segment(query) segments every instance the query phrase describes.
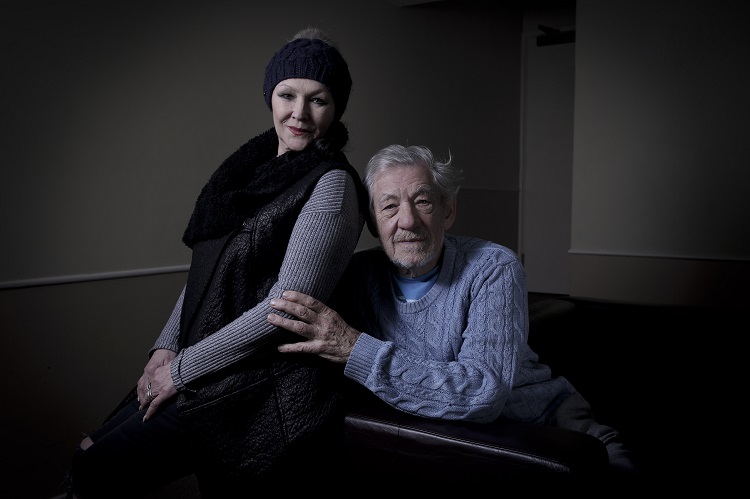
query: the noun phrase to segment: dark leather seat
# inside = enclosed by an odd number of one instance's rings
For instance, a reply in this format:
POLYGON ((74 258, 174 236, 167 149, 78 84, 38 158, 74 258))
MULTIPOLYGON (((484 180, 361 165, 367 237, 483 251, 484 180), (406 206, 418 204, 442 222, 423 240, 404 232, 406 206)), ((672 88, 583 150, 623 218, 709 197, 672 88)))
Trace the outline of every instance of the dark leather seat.
POLYGON ((539 475, 564 474, 578 477, 601 473, 608 467, 608 458, 605 446, 599 439, 584 433, 541 425, 502 420, 486 424, 428 419, 404 413, 382 403, 373 401, 350 408, 345 419, 348 458, 355 468, 367 473, 375 471, 394 477, 420 477, 438 483, 483 483, 539 475))

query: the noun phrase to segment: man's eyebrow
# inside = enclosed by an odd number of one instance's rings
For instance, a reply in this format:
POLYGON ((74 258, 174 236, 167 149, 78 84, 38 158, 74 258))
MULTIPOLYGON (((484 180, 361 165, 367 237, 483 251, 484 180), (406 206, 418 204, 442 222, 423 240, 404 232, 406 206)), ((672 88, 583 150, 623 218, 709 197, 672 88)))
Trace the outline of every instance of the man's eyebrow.
POLYGON ((378 203, 380 203, 394 199, 396 199, 399 197, 395 194, 391 193, 382 193, 377 199, 378 203))

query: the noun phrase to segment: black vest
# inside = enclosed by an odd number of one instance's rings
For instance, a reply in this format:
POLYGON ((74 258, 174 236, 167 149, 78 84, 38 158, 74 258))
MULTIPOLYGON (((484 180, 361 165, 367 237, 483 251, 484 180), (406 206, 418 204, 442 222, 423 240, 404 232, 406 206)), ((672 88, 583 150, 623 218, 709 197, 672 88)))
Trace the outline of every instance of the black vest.
MULTIPOLYGON (((290 460, 288 454, 335 422, 343 374, 340 366, 312 355, 279 354, 276 350, 276 344, 289 340, 292 333, 279 337, 260 353, 204 378, 189 386, 191 393, 179 393, 178 403, 181 419, 199 455, 205 459, 203 470, 240 475, 263 476, 271 471, 278 462, 290 460)), ((271 202, 246 219, 239 228, 219 238, 196 242, 193 246, 193 253, 181 318, 181 348, 190 346, 216 331, 262 300, 276 281, 292 230, 301 210, 321 176, 335 167, 346 169, 360 182, 355 170, 345 162, 323 162, 271 202)))

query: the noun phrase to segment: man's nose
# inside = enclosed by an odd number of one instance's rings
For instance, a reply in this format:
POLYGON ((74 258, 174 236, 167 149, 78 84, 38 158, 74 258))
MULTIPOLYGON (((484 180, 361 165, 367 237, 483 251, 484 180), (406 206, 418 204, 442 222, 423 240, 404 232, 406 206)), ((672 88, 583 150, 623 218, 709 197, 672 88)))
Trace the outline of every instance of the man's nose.
POLYGON ((418 217, 416 211, 416 207, 408 203, 404 203, 401 207, 398 214, 399 218, 398 223, 399 227, 405 229, 410 229, 414 227, 418 224, 418 217))

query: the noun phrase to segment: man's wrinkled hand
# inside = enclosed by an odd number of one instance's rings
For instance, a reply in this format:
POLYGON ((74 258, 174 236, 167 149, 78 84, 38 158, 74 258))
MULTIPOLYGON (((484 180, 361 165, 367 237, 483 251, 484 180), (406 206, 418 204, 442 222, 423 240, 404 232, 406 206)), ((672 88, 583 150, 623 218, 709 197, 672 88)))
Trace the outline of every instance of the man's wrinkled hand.
POLYGON ((302 336, 305 340, 300 342, 283 344, 278 346, 278 351, 285 353, 310 353, 318 355, 323 358, 338 363, 346 363, 360 333, 345 322, 337 312, 318 300, 306 294, 293 291, 285 291, 280 298, 273 298, 270 303, 275 310, 285 313, 295 318, 288 318, 278 314, 269 314, 268 319, 269 323, 302 336))

